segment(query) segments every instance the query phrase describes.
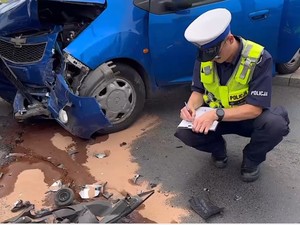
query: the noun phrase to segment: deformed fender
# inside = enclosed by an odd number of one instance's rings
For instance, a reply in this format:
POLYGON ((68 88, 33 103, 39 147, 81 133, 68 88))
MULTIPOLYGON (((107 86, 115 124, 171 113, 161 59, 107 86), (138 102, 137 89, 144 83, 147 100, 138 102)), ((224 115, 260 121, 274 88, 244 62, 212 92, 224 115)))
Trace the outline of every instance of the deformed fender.
POLYGON ((72 93, 62 75, 58 73, 56 84, 54 88, 50 93, 50 97, 48 103, 48 110, 52 113, 52 117, 58 121, 62 126, 72 134, 80 137, 85 139, 89 139, 95 132, 111 125, 103 113, 99 104, 94 97, 86 97, 78 96, 72 93), (68 120, 65 124, 59 117, 59 111, 63 109, 67 114, 68 120))

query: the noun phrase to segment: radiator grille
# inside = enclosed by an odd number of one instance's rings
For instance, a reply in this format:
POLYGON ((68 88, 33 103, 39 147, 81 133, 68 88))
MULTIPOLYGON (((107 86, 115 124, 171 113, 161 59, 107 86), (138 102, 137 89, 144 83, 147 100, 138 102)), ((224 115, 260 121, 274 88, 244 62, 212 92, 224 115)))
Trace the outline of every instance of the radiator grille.
POLYGON ((46 43, 30 44, 23 45, 21 46, 17 46, 12 43, 6 41, 0 40, 0 55, 7 60, 8 60, 15 63, 31 63, 39 61, 42 59, 45 51, 46 45, 46 43))

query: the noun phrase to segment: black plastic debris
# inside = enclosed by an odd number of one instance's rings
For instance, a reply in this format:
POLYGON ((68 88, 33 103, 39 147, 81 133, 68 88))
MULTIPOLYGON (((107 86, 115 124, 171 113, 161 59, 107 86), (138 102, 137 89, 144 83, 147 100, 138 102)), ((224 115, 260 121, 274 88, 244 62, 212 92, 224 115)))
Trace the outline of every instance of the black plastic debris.
POLYGON ((105 191, 105 187, 107 183, 106 181, 104 184, 102 184, 100 191, 102 196, 106 199, 108 199, 114 195, 111 193, 109 193, 105 191))
POLYGON ((118 202, 114 203, 107 201, 99 200, 67 206, 56 209, 49 211, 42 211, 40 214, 34 213, 34 206, 32 205, 26 209, 18 215, 3 222, 4 223, 109 223, 118 222, 122 218, 126 216, 132 212, 153 194, 155 190, 153 190, 133 196, 128 195, 123 199, 119 200, 118 202))
POLYGON ((209 199, 210 198, 192 197, 189 201, 191 208, 205 220, 206 220, 210 217, 219 213, 224 209, 213 204, 209 199))
POLYGON ((14 206, 11 210, 11 212, 17 212, 26 208, 27 208, 32 205, 29 201, 22 202, 24 201, 22 200, 17 200, 19 201, 15 202, 14 206))

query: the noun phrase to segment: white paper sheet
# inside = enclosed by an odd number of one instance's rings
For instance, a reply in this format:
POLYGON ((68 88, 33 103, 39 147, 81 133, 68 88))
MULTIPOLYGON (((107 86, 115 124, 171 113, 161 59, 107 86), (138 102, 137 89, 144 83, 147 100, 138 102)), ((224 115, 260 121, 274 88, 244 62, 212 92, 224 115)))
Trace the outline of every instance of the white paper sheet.
MULTIPOLYGON (((214 108, 206 107, 201 107, 196 110, 196 117, 200 116, 206 112, 213 110, 214 110, 214 108)), ((185 128, 192 129, 192 122, 186 121, 187 120, 182 120, 178 126, 178 128, 185 128)), ((218 124, 218 121, 214 121, 212 125, 209 130, 214 131, 215 131, 218 124)))

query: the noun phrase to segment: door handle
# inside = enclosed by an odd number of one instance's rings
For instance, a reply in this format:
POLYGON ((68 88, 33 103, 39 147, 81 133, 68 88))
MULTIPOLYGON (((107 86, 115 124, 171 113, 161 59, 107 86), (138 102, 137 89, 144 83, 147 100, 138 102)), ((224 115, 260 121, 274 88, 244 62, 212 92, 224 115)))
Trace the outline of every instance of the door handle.
POLYGON ((267 18, 269 14, 269 10, 259 10, 261 11, 257 11, 255 12, 249 13, 249 17, 253 20, 260 20, 265 19, 267 18))

